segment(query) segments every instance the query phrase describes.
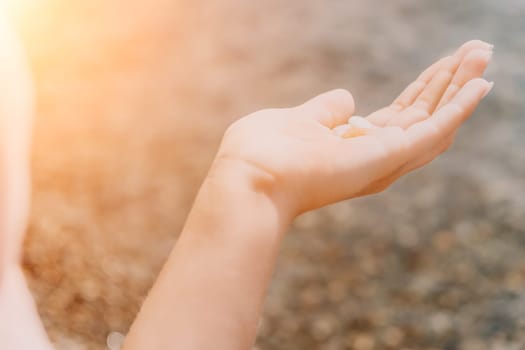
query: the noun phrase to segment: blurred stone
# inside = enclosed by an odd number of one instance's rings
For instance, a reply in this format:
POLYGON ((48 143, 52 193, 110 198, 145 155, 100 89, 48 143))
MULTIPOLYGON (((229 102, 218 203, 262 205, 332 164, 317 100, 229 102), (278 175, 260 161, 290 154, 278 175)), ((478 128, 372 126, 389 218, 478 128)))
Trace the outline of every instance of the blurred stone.
POLYGON ((450 318, 450 316, 443 312, 438 312, 431 315, 429 319, 431 330, 437 334, 442 334, 448 331, 453 327, 452 322, 450 318))
POLYGON ((382 339, 383 343, 388 346, 394 348, 399 348, 399 347, 403 341, 404 337, 404 334, 402 330, 396 327, 389 327, 383 332, 382 339))
POLYGON ((463 342, 462 343, 460 347, 461 350, 486 350, 487 348, 486 342, 480 339, 468 339, 463 342))
POLYGON ((293 224, 296 227, 300 230, 310 229, 314 228, 320 224, 320 219, 318 214, 314 212, 308 212, 301 215, 295 219, 293 224))
POLYGON ((397 235, 397 240, 401 247, 408 248, 408 249, 413 248, 417 246, 419 242, 419 236, 417 231, 415 228, 407 226, 403 226, 398 230, 397 235))
POLYGON ((445 308, 454 309, 460 306, 463 300, 469 298, 463 294, 465 293, 457 288, 450 288, 444 292, 438 297, 437 301, 439 305, 445 308))
POLYGON ((271 328, 270 324, 271 324, 265 317, 261 317, 259 321, 258 328, 258 335, 261 336, 268 336, 271 332, 271 328))
POLYGON ((516 343, 511 341, 498 340, 493 342, 490 348, 492 350, 519 350, 523 349, 523 344, 516 343))
POLYGON ((323 292, 321 288, 319 287, 306 287, 306 288, 302 290, 299 296, 300 299, 302 304, 307 307, 311 307, 316 306, 322 303, 323 301, 323 292))
POLYGON ((372 276, 377 274, 378 270, 378 264, 376 260, 372 255, 366 254, 360 258, 359 264, 360 268, 363 272, 369 276, 372 276))
POLYGON ((469 264, 465 262, 460 262, 455 265, 455 269, 458 279, 464 282, 468 281, 475 277, 475 272, 473 267, 469 264))
POLYGON ((441 253, 445 253, 449 251, 454 245, 456 241, 456 238, 454 233, 450 231, 440 231, 433 236, 432 242, 434 247, 437 251, 441 253))
POLYGON ((414 292, 418 296, 424 296, 428 294, 432 291, 439 281, 436 276, 428 273, 421 273, 423 274, 418 274, 412 278, 409 286, 410 290, 414 292))
POLYGON ((88 301, 92 301, 99 297, 100 295, 100 287, 97 281, 90 279, 86 279, 82 281, 82 287, 81 285, 83 297, 88 301))
POLYGON ((333 316, 326 316, 315 319, 311 325, 310 330, 312 337, 318 341, 322 341, 330 337, 334 333, 336 325, 337 320, 334 320, 333 316))
POLYGON ((370 311, 369 314, 370 320, 373 326, 378 328, 383 326, 388 323, 389 317, 389 316, 384 308, 380 307, 382 308, 375 309, 370 311))
POLYGON ((298 320, 294 318, 286 318, 281 322, 280 327, 286 332, 288 336, 292 336, 296 334, 300 329, 301 324, 300 324, 299 320, 298 320))
POLYGON ((524 287, 525 281, 523 274, 518 272, 509 272, 505 277, 505 281, 504 279, 505 287, 509 290, 518 293, 522 292, 524 287))
POLYGON ((107 337, 107 341, 106 341, 108 349, 111 350, 120 350, 124 341, 125 337, 124 335, 118 332, 111 332, 107 337))
POLYGON ((353 349, 356 350, 370 350, 374 349, 375 345, 375 341, 373 337, 367 334, 361 334, 356 336, 353 342, 353 349))
POLYGON ((327 288, 328 298, 332 303, 339 303, 345 300, 349 296, 348 293, 346 285, 343 281, 336 280, 329 283, 327 288))

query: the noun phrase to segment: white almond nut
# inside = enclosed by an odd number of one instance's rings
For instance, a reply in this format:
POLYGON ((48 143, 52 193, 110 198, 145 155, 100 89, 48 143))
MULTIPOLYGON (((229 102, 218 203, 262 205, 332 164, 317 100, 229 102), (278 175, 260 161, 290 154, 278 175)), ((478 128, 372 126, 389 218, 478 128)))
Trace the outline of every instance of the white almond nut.
POLYGON ((334 128, 333 131, 337 136, 341 136, 342 137, 347 131, 353 127, 352 125, 348 124, 342 124, 344 125, 340 125, 334 128))
POLYGON ((354 127, 366 129, 371 129, 375 128, 373 124, 369 122, 366 118, 359 116, 353 116, 349 118, 348 123, 354 127))

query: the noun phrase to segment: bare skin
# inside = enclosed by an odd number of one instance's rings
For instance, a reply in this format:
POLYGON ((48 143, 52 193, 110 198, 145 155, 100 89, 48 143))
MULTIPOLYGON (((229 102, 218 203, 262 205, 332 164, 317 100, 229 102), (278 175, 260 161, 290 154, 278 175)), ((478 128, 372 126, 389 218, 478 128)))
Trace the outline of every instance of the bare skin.
POLYGON ((129 334, 124 349, 129 350, 146 348, 223 349, 249 349, 254 340, 260 311, 271 276, 282 236, 296 215, 336 202, 381 191, 402 175, 431 161, 447 148, 457 129, 472 113, 492 85, 480 78, 490 59, 492 46, 475 40, 464 45, 449 59, 441 60, 426 71, 393 104, 367 117, 378 127, 364 136, 346 139, 334 135, 331 129, 346 122, 353 112, 355 102, 347 91, 337 90, 320 95, 300 106, 288 109, 259 111, 238 121, 228 129, 209 174, 200 191, 179 241, 143 306, 129 334))
POLYGON ((21 248, 28 214, 29 198, 28 164, 29 156, 29 129, 33 103, 31 80, 21 48, 16 38, 7 26, 7 22, 0 17, 0 214, 0 349, 52 349, 42 326, 31 295, 27 287, 20 263, 21 248))
MULTIPOLYGON (((298 107, 260 111, 241 119, 229 127, 207 177, 200 190, 179 240, 145 302, 125 341, 124 349, 250 349, 254 341, 261 308, 274 268, 281 240, 296 215, 336 202, 382 191, 399 177, 433 160, 450 145, 459 126, 468 118, 492 85, 480 78, 491 58, 491 46, 477 40, 462 46, 455 54, 432 65, 391 104, 367 117, 377 127, 361 136, 345 138, 335 135, 331 129, 346 122, 353 113, 355 103, 350 93, 344 90, 336 90, 320 95, 298 107)), ((51 349, 23 276, 20 264, 20 253, 28 206, 28 145, 32 100, 31 85, 20 47, 4 21, 0 21, 0 175, 0 349, 51 349)))

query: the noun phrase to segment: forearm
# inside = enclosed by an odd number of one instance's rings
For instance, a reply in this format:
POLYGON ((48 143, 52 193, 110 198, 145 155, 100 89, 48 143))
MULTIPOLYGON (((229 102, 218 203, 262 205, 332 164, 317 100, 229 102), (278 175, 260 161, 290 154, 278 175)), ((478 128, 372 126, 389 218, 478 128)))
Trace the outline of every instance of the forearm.
POLYGON ((247 181, 242 168, 238 171, 212 173, 202 186, 181 236, 145 303, 126 340, 125 349, 250 349, 255 337, 260 311, 273 270, 282 235, 290 223, 290 217, 286 216, 266 193, 257 189, 257 185, 247 181))
POLYGON ((127 339, 126 349, 249 349, 254 338, 260 310, 275 262, 281 237, 295 214, 358 196, 380 192, 403 174, 429 162, 443 151, 443 141, 448 141, 493 85, 479 78, 490 59, 491 46, 481 42, 470 42, 451 57, 439 61, 420 76, 415 85, 411 84, 393 104, 376 112, 369 120, 376 119, 376 126, 364 134, 349 138, 337 136, 334 129, 345 124, 354 111, 354 100, 348 91, 336 90, 320 95, 297 107, 265 110, 254 113, 232 124, 225 134, 219 152, 220 164, 237 162, 235 167, 226 166, 230 171, 218 171, 214 168, 201 190, 179 241, 145 303, 127 339))

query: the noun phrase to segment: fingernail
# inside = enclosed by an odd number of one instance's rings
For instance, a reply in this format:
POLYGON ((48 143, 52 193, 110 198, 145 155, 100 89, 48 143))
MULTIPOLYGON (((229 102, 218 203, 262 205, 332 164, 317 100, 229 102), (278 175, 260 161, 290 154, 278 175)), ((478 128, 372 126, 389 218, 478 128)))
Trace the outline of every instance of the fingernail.
POLYGON ((485 55, 486 55, 487 62, 490 62, 492 59, 493 55, 493 51, 491 50, 489 51, 485 51, 485 55))
POLYGON ((488 86, 483 96, 484 99, 488 94, 489 94, 492 89, 494 85, 494 82, 492 81, 490 82, 489 82, 488 86))
POLYGON ((483 42, 488 50, 492 51, 494 49, 494 45, 490 43, 483 41, 483 42))

